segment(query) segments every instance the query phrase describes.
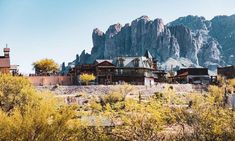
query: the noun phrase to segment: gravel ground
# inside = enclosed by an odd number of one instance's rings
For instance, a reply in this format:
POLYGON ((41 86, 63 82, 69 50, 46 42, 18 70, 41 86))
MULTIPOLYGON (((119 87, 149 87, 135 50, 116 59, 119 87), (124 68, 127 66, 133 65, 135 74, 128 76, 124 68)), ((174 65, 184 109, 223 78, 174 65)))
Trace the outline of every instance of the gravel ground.
MULTIPOLYGON (((91 100, 97 99, 98 101, 100 96, 108 94, 114 90, 120 89, 121 85, 90 85, 88 86, 41 86, 35 87, 40 91, 49 91, 55 94, 58 98, 62 98, 66 103, 71 104, 77 104, 82 105, 87 102, 91 100)), ((172 88, 174 89, 176 93, 181 94, 189 93, 191 92, 195 92, 195 86, 190 84, 172 84, 160 83, 162 84, 155 85, 151 87, 149 86, 137 85, 133 85, 133 91, 132 91, 126 96, 129 98, 135 99, 139 100, 139 94, 141 94, 141 97, 143 101, 148 101, 149 98, 156 92, 163 92, 164 90, 168 88, 172 88)))
MULTIPOLYGON (((76 95, 81 93, 85 93, 91 95, 99 95, 108 94, 109 92, 110 91, 119 87, 121 86, 119 85, 92 85, 90 86, 57 86, 59 87, 51 86, 40 86, 36 87, 37 89, 41 91, 48 90, 58 95, 76 95)), ((141 94, 150 95, 154 94, 154 92, 160 92, 164 90, 166 88, 173 87, 174 90, 178 93, 187 93, 192 92, 194 91, 193 86, 194 85, 188 84, 159 84, 151 87, 149 86, 133 86, 135 90, 134 94, 135 93, 137 93, 141 92, 141 94)))

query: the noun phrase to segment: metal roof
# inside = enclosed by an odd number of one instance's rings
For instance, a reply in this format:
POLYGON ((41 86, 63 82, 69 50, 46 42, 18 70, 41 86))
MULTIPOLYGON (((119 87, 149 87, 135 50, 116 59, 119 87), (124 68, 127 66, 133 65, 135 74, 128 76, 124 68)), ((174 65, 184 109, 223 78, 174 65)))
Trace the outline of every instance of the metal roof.
POLYGON ((116 65, 117 67, 118 65, 118 60, 122 59, 123 61, 123 67, 134 68, 136 68, 135 64, 134 66, 134 62, 137 58, 139 61, 138 69, 139 68, 151 68, 151 64, 150 64, 152 60, 149 59, 143 56, 141 57, 118 57, 114 59, 112 63, 116 65))
POLYGON ((107 61, 107 62, 112 63, 113 61, 114 60, 106 59, 96 59, 95 62, 100 63, 107 61))

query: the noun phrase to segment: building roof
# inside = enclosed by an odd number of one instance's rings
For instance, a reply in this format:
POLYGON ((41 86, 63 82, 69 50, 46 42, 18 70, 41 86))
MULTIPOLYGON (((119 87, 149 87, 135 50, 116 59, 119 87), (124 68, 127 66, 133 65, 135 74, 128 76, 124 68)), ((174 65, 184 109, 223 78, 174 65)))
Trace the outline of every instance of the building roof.
POLYGON ((217 67, 217 69, 222 69, 220 70, 225 69, 231 69, 235 68, 235 66, 230 65, 232 66, 221 67, 217 67))
POLYGON ((100 63, 107 61, 107 62, 112 63, 113 61, 114 60, 106 59, 96 59, 95 62, 100 63))
POLYGON ((147 58, 153 58, 150 52, 148 50, 146 51, 144 56, 147 58))
POLYGON ((0 68, 10 68, 10 58, 2 58, 1 56, 0 61, 0 68))
POLYGON ((121 60, 119 59, 123 60, 123 67, 126 68, 136 68, 135 64, 134 66, 134 62, 137 58, 139 62, 138 68, 147 68, 151 69, 152 67, 150 63, 151 63, 149 59, 143 56, 141 57, 118 57, 114 59, 112 63, 116 65, 117 67, 118 65, 118 60, 121 60))

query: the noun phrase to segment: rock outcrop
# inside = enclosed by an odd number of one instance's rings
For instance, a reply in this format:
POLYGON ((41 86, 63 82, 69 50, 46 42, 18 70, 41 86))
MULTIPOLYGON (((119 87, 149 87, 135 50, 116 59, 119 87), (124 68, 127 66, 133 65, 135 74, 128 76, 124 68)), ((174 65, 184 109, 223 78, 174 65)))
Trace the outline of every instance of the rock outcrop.
POLYGON ((79 57, 81 63, 91 63, 96 59, 108 59, 120 56, 136 56, 143 55, 146 50, 149 50, 153 57, 159 60, 160 63, 165 63, 168 59, 183 60, 179 58, 184 58, 196 66, 209 67, 209 69, 214 70, 219 66, 222 66, 227 64, 231 64, 235 65, 235 15, 231 16, 220 16, 216 17, 210 21, 206 20, 204 17, 192 16, 182 17, 164 26, 162 19, 149 20, 151 19, 147 16, 143 16, 131 22, 131 24, 127 24, 123 26, 119 23, 110 26, 105 33, 96 28, 92 33, 93 47, 90 55, 84 51, 79 57))
POLYGON ((211 29, 209 33, 209 34, 217 40, 220 44, 222 48, 222 53, 227 64, 235 65, 235 15, 230 15, 232 16, 218 16, 214 17, 211 21, 211 29))

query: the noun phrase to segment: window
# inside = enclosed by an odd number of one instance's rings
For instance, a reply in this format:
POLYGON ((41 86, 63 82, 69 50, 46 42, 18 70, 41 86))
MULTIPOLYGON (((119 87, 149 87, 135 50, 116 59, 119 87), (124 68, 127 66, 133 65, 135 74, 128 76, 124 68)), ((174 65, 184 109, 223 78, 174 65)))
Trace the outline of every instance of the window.
POLYGON ((138 58, 137 58, 133 60, 134 67, 139 67, 139 63, 140 59, 138 58))
POLYGON ((119 70, 117 69, 115 69, 116 74, 118 74, 119 70))
POLYGON ((124 61, 126 61, 122 58, 119 58, 118 61, 118 66, 120 67, 124 67, 124 61))
POLYGON ((123 74, 123 69, 120 69, 120 74, 123 74))

